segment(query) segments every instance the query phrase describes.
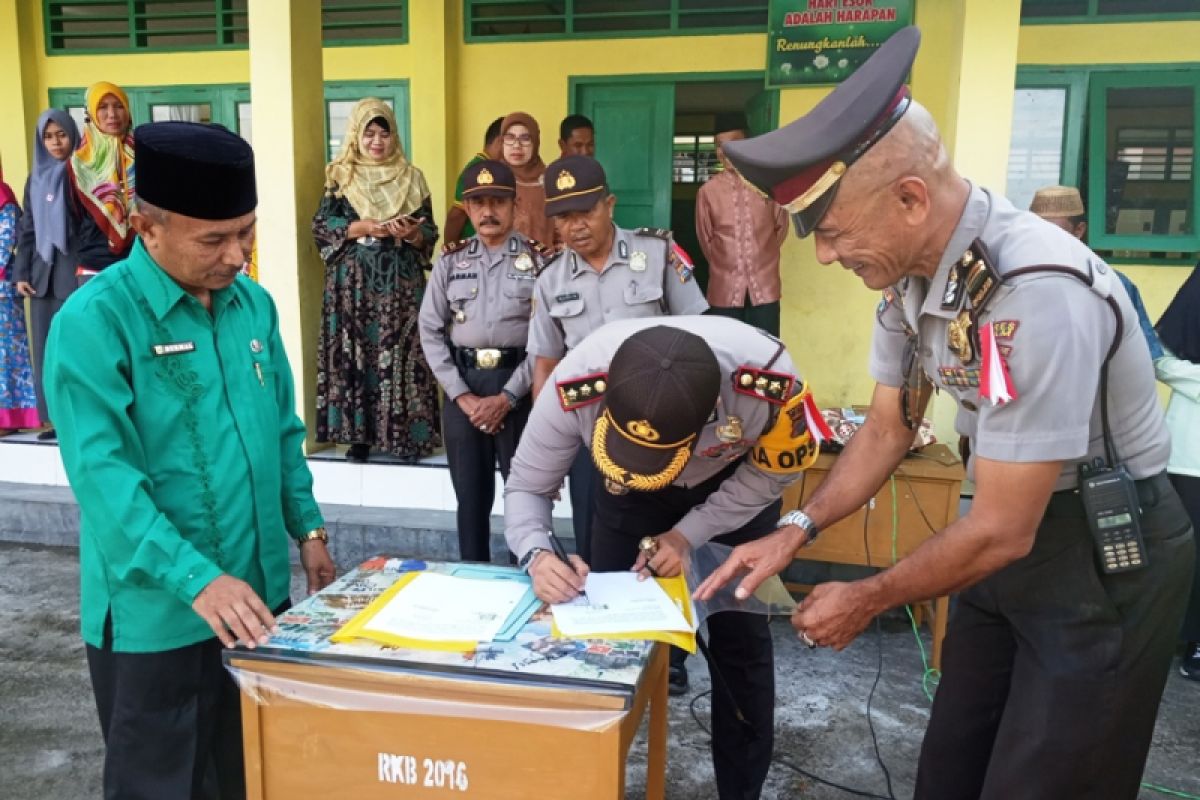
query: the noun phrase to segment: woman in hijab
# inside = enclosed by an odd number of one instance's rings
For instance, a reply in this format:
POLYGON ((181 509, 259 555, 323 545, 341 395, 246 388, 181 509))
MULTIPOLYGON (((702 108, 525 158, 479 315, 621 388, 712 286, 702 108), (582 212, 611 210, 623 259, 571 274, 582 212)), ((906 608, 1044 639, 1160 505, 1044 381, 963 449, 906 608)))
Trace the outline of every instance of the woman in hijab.
MULTIPOLYGON (((33 372, 38 414, 43 423, 50 423, 42 383, 44 346, 52 320, 67 298, 79 286, 76 271, 80 264, 107 264, 114 260, 105 235, 90 215, 83 210, 82 202, 72 189, 69 173, 69 160, 79 141, 76 124, 64 110, 48 109, 39 116, 33 139, 34 164, 24 190, 24 212, 18 228, 17 250, 12 269, 11 280, 20 295, 29 299, 33 352, 33 372)), ((41 440, 53 439, 56 432, 51 428, 38 435, 41 440)))
POLYGON ((70 162, 72 181, 82 206, 106 237, 109 253, 99 261, 81 262, 77 273, 81 283, 112 263, 127 256, 132 246, 135 233, 129 222, 130 207, 134 197, 135 174, 134 165, 134 144, 129 100, 123 90, 113 84, 104 81, 93 84, 87 91, 85 101, 88 120, 80 143, 70 162))
MULTIPOLYGON (((1168 385, 1172 391, 1166 414, 1167 425, 1172 438, 1172 449, 1167 468, 1171 480, 1189 513, 1194 530, 1200 531, 1200 264, 1197 264, 1158 322, 1155 329, 1165 353, 1154 361, 1158 379, 1168 385)), ((1181 665, 1184 678, 1200 681, 1200 558, 1197 565, 1181 635, 1186 644, 1181 665)))
POLYGON ((501 125, 503 159, 513 170, 517 183, 515 218, 514 227, 523 235, 540 243, 550 245, 554 243, 554 224, 545 214, 545 196, 542 177, 546 167, 539 154, 540 144, 540 127, 531 115, 521 112, 515 112, 505 117, 501 125))
POLYGON ((405 158, 392 108, 377 98, 364 98, 352 109, 341 153, 326 168, 326 193, 312 221, 313 233, 326 268, 322 326, 318 342, 317 441, 350 445, 347 460, 365 462, 372 447, 409 461, 430 454, 440 443, 437 385, 420 346, 417 319, 438 229, 433 220, 430 193, 422 172, 405 158))
POLYGON ((12 189, 4 181, 0 170, 0 436, 6 436, 19 429, 40 427, 40 419, 37 411, 22 302, 10 284, 8 273, 11 265, 21 212, 12 189))

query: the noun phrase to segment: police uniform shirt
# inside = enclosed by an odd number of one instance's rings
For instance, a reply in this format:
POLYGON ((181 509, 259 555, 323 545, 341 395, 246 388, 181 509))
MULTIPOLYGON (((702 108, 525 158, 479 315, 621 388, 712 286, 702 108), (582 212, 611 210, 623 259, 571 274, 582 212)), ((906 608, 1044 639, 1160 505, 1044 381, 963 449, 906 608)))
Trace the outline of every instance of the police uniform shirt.
MULTIPOLYGON (((655 325, 671 325, 702 336, 713 350, 724 376, 717 406, 699 435, 694 452, 674 485, 689 487, 701 483, 750 453, 736 471, 701 505, 693 509, 675 525, 695 548, 716 536, 738 529, 781 495, 785 487, 800 477, 802 467, 783 456, 793 468, 784 472, 769 472, 761 466, 762 459, 779 459, 759 447, 761 436, 777 422, 779 405, 734 390, 743 367, 765 369, 785 384, 779 391, 790 397, 800 392, 803 384, 787 351, 778 340, 757 329, 725 317, 689 316, 666 319, 638 319, 613 322, 586 339, 558 364, 534 406, 513 462, 505 493, 505 534, 509 548, 520 558, 533 546, 549 547, 545 532, 551 529, 552 497, 558 490, 580 447, 590 447, 594 424, 604 405, 598 401, 566 411, 558 396, 562 386, 606 372, 620 344, 632 334, 655 325), (789 388, 784 377, 795 378, 789 388)), ((816 452, 801 453, 806 467, 816 452)))
POLYGON ((581 256, 569 248, 549 264, 536 282, 534 315, 530 323, 528 349, 531 356, 560 359, 592 332, 613 320, 703 313, 709 307, 688 266, 673 252, 672 240, 666 232, 645 233, 626 230, 615 226, 614 242, 605 269, 599 273, 581 256))
MULTIPOLYGON (((451 348, 524 348, 527 340, 532 296, 536 276, 541 267, 542 258, 535 246, 514 230, 498 251, 490 252, 478 236, 473 237, 463 246, 441 256, 433 268, 419 314, 420 336, 426 359, 450 401, 470 391, 456 365, 451 348)), ((530 389, 532 371, 528 358, 516 369, 504 388, 518 398, 524 397, 530 389)))
POLYGON ((1007 199, 973 185, 965 209, 932 280, 910 277, 886 290, 879 306, 870 357, 870 373, 881 385, 905 386, 902 361, 908 331, 919 333, 919 362, 934 383, 957 400, 956 430, 971 439, 972 462, 967 469, 972 479, 974 456, 1008 462, 1065 461, 1056 490, 1076 487, 1078 463, 1104 454, 1099 398, 1100 367, 1113 341, 1117 318, 1103 296, 1111 294, 1118 303, 1123 322, 1123 338, 1108 368, 1109 420, 1119 458, 1139 480, 1164 470, 1169 452, 1169 439, 1158 402, 1149 350, 1130 301, 1111 268, 1076 238, 1030 213, 1016 209, 1007 199), (949 331, 968 299, 953 285, 951 269, 979 238, 1000 275, 1034 265, 1063 265, 1076 270, 1095 287, 1069 275, 1044 272, 1017 276, 1002 282, 975 325, 991 324, 997 349, 1007 366, 1016 399, 996 406, 980 395, 982 353, 964 353, 951 347, 949 331))

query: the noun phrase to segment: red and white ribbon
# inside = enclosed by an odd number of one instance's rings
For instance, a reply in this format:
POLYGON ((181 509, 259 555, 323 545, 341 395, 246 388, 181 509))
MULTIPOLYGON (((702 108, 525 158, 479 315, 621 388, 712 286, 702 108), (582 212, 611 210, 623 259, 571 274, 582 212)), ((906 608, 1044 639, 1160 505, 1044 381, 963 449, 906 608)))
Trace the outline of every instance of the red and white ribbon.
POLYGON ((823 416, 817 407, 811 393, 806 393, 803 400, 805 417, 808 428, 818 443, 834 440, 834 434, 826 423, 823 416))
POLYGON ((1015 400, 1018 396, 1007 368, 996 344, 993 323, 985 323, 980 329, 981 360, 980 389, 980 397, 986 399, 996 406, 1015 400))

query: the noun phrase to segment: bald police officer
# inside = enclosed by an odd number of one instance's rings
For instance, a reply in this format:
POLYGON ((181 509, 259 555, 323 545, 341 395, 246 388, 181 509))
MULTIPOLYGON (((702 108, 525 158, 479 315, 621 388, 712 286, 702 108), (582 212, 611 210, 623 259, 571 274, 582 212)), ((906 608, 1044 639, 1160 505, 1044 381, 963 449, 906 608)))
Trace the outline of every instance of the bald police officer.
MULTIPOLYGON (((554 370, 545 389, 537 398, 506 487, 505 518, 507 543, 533 579, 535 592, 546 602, 563 602, 577 595, 588 568, 607 572, 646 567, 644 574, 677 575, 691 550, 711 540, 736 545, 773 531, 778 523, 781 493, 816 458, 818 446, 806 422, 815 407, 783 344, 760 330, 727 318, 687 316, 612 322, 579 343, 554 370), (575 571, 548 553, 552 497, 580 451, 598 466, 605 488, 597 494, 591 560, 575 559, 575 571), (639 555, 642 537, 652 537, 652 544, 639 555)), ((771 637, 766 616, 730 611, 709 616, 711 666, 715 688, 712 701, 713 760, 720 798, 758 798, 772 757, 774 681, 771 637)))
POLYGON ((752 570, 742 589, 785 567, 814 527, 831 524, 862 506, 885 482, 908 448, 932 381, 959 404, 956 428, 972 442, 968 471, 977 488, 970 511, 893 567, 863 581, 819 585, 792 618, 796 629, 820 645, 843 649, 880 611, 961 590, 946 640, 942 675, 920 759, 916 798, 1135 798, 1188 590, 1194 546, 1187 515, 1164 473, 1169 446, 1147 346, 1128 298, 1108 266, 1074 237, 956 174, 932 119, 903 86, 919 44, 916 28, 899 31, 810 114, 775 132, 725 147, 740 173, 791 210, 799 235, 813 234, 819 261, 838 261, 883 295, 877 312, 869 369, 878 383, 866 421, 803 510, 807 520, 738 550, 697 594, 701 597, 740 571, 752 570), (1127 505, 1128 516, 1084 510, 1094 480, 1130 494, 1116 503, 1101 498, 1101 511, 1127 505), (1110 536, 1138 522, 1142 544, 1110 536), (817 131, 843 131, 833 141, 817 131))
POLYGON ((494 494, 494 473, 497 463, 504 479, 528 414, 531 367, 525 351, 534 282, 543 262, 544 250, 539 243, 525 239, 514 230, 515 178, 510 168, 500 161, 483 160, 468 167, 463 174, 465 209, 477 233, 470 238, 448 245, 432 271, 419 316, 421 342, 426 357, 446 395, 443 411, 443 431, 452 481, 458 501, 457 516, 460 558, 471 561, 490 561, 490 515, 494 494))
MULTIPOLYGON (((604 324, 619 319, 702 313, 709 308, 693 276, 690 262, 674 244, 669 230, 643 228, 632 231, 619 228, 612 222, 616 198, 610 193, 602 165, 586 156, 572 154, 550 164, 543 175, 547 215, 554 219, 557 235, 564 244, 562 252, 549 263, 537 282, 534 315, 530 324, 528 349, 534 361, 533 391, 536 396, 555 365, 584 338, 604 324)), ((589 460, 582 457, 571 472, 570 490, 577 552, 587 557, 597 478, 589 460)))

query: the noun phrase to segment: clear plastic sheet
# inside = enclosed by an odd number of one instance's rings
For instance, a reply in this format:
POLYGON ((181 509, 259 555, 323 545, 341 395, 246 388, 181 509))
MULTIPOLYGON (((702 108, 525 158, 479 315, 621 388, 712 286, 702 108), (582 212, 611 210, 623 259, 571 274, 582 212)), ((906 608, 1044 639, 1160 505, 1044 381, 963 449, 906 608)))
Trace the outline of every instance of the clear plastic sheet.
MULTIPOLYGON (((740 576, 721 589, 707 601, 693 601, 700 621, 713 614, 728 611, 762 614, 773 616, 790 616, 797 604, 778 576, 774 576, 763 583, 753 595, 745 600, 739 600, 734 593, 740 581, 740 576)), ((709 542, 695 550, 688 565, 687 576, 689 585, 694 589, 723 563, 727 560, 733 548, 719 543, 709 542)))
POLYGON ((531 686, 464 675, 411 675, 388 670, 366 668, 345 662, 280 658, 267 659, 232 655, 227 668, 245 696, 259 706, 307 706, 337 711, 391 714, 400 716, 454 718, 520 723, 583 731, 599 731, 619 722, 627 714, 631 693, 565 686, 531 686))

